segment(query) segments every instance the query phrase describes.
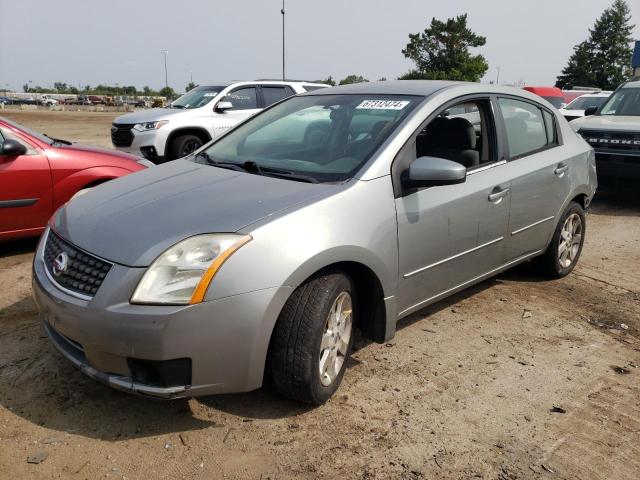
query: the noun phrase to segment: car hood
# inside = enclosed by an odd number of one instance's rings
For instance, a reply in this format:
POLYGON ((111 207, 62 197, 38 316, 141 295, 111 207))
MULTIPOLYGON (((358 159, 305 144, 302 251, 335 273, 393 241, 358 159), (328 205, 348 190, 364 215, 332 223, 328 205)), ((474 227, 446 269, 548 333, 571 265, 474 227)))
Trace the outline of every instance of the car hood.
POLYGON ((189 110, 164 108, 154 108, 126 114, 116 118, 113 123, 118 124, 132 124, 156 121, 166 119, 180 115, 184 115, 187 112, 193 112, 193 109, 189 110))
POLYGON ((163 251, 180 241, 191 236, 204 233, 236 232, 246 226, 273 214, 312 202, 340 191, 340 185, 312 184, 262 176, 194 163, 187 160, 178 160, 173 162, 107 182, 72 200, 56 213, 52 222, 54 230, 70 242, 92 254, 122 265, 141 267, 147 266, 163 251))
POLYGON ((617 116, 611 115, 607 116, 603 115, 595 115, 571 121, 570 124, 576 131, 580 129, 591 130, 602 130, 621 131, 636 132, 640 131, 640 116, 617 116))
POLYGON ((79 144, 75 144, 57 147, 58 150, 70 151, 80 153, 102 154, 107 156, 111 158, 115 158, 137 162, 142 158, 138 156, 115 150, 79 144))

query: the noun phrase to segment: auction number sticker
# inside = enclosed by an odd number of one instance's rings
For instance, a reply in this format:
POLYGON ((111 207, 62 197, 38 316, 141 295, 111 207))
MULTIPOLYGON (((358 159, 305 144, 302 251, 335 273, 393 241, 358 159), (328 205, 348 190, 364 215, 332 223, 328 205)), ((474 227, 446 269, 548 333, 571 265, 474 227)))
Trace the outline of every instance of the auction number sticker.
POLYGON ((355 108, 357 109, 372 109, 395 110, 401 110, 405 107, 411 102, 407 101, 382 100, 365 100, 355 108))

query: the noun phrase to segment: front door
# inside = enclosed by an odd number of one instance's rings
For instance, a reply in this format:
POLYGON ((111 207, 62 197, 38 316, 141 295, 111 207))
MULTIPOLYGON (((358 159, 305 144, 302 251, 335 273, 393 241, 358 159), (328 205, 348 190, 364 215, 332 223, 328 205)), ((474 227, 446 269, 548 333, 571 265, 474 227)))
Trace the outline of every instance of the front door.
POLYGON ((396 195, 399 253, 399 280, 398 297, 399 315, 404 316, 498 268, 504 264, 504 248, 508 225, 511 182, 506 162, 500 156, 490 98, 467 98, 457 103, 445 105, 403 149, 394 163, 394 176, 417 157, 434 156, 458 162, 467 167, 467 178, 463 184, 432 187, 396 195))
POLYGON ((48 159, 42 151, 22 138, 15 135, 7 129, 0 128, 0 144, 6 139, 10 138, 23 144, 28 149, 25 155, 16 156, 0 155, 0 234, 20 231, 24 233, 44 227, 52 212, 53 198, 51 174, 48 159))
POLYGON ((233 108, 220 113, 213 111, 216 117, 214 125, 214 138, 219 136, 234 127, 239 123, 259 112, 261 109, 257 90, 255 86, 242 86, 233 90, 221 98, 220 102, 231 102, 233 108))

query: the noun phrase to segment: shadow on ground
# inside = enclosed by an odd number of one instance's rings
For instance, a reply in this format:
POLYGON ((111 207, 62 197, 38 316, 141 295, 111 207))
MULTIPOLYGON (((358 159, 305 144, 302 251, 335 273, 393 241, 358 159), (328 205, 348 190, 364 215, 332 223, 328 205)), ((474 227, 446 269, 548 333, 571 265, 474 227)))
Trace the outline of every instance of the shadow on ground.
POLYGON ((636 185, 632 186, 628 184, 619 184, 615 185, 609 185, 598 189, 590 207, 590 212, 596 215, 621 216, 640 216, 640 191, 636 185))
POLYGON ((1 243, 0 244, 0 258, 2 258, 28 253, 33 253, 36 249, 38 242, 39 238, 30 238, 1 243))

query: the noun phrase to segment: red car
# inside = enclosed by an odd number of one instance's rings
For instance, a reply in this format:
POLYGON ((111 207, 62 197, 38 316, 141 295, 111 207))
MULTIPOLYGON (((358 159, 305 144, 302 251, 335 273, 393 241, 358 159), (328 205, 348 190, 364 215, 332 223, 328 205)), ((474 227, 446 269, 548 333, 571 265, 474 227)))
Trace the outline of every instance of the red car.
POLYGON ((72 144, 66 141, 52 138, 40 134, 0 117, 0 241, 39 235, 44 229, 49 218, 58 207, 66 202, 78 191, 145 168, 149 164, 132 155, 110 150, 72 144))
POLYGON ((525 86, 523 89, 538 95, 546 100, 558 109, 563 107, 565 103, 565 98, 562 90, 556 87, 525 86))

